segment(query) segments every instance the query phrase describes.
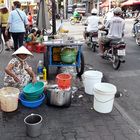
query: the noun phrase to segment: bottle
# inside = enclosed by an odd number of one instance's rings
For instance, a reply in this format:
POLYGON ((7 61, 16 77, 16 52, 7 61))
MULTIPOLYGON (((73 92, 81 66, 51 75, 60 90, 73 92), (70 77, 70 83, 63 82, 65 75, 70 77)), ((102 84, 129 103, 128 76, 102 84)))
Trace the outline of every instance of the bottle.
POLYGON ((47 81, 47 70, 44 66, 43 71, 43 80, 46 81, 47 81))
POLYGON ((43 63, 40 59, 37 66, 37 71, 38 79, 41 80, 43 79, 43 63))

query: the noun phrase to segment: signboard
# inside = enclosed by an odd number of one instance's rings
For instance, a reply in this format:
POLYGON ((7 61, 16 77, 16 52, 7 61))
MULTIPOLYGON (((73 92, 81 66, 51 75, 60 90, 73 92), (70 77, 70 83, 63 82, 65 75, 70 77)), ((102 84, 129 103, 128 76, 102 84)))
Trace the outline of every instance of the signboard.
POLYGON ((0 4, 4 3, 4 0, 0 0, 0 4))

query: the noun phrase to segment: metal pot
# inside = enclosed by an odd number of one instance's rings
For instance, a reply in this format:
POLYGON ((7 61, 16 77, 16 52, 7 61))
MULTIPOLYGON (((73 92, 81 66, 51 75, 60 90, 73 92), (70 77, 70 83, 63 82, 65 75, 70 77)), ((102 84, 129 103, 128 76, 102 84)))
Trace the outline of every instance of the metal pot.
POLYGON ((71 103, 71 99, 72 91, 71 89, 67 91, 68 90, 64 90, 58 89, 58 87, 51 89, 48 90, 47 95, 47 104, 49 105, 64 106, 69 107, 71 103))

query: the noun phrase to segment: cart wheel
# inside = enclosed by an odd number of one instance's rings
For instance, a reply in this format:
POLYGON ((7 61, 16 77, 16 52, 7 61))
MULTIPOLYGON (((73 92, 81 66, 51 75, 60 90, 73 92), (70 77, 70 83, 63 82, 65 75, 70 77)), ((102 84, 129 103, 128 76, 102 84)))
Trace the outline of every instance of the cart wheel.
MULTIPOLYGON (((84 57, 81 51, 80 56, 80 65, 78 66, 76 66, 77 76, 80 77, 81 77, 82 73, 83 75, 84 69, 84 57)), ((79 51, 76 58, 76 63, 78 63, 78 61, 79 51)))

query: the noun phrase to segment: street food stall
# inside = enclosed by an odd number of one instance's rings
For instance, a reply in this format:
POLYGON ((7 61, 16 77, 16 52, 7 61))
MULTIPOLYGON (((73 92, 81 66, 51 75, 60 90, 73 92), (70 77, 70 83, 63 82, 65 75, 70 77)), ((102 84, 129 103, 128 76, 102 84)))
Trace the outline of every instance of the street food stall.
POLYGON ((78 76, 80 77, 83 74, 84 70, 84 57, 82 51, 82 47, 84 43, 79 41, 70 41, 68 40, 64 41, 64 39, 50 39, 52 40, 44 41, 43 43, 46 47, 46 51, 44 53, 44 66, 46 67, 47 71, 47 78, 49 78, 49 72, 50 74, 49 67, 50 67, 54 66, 59 68, 62 67, 66 67, 71 66, 76 67, 77 75, 78 76))

